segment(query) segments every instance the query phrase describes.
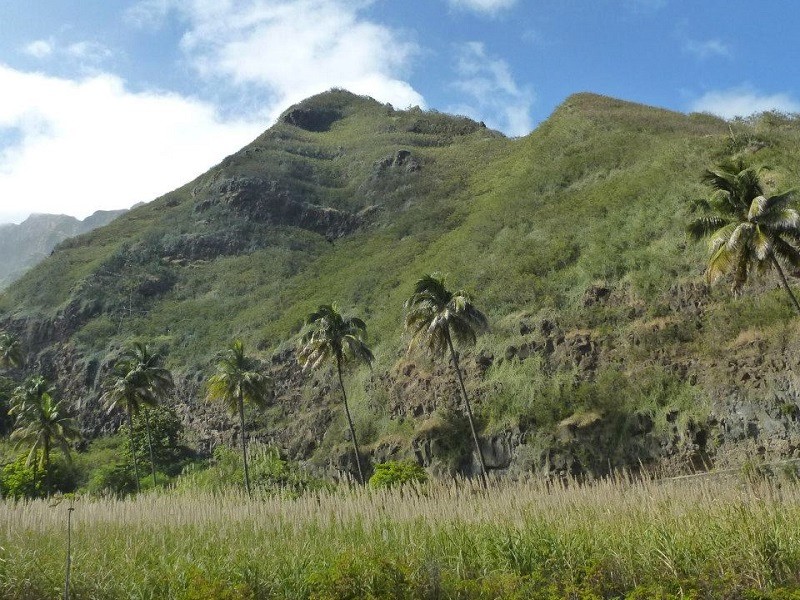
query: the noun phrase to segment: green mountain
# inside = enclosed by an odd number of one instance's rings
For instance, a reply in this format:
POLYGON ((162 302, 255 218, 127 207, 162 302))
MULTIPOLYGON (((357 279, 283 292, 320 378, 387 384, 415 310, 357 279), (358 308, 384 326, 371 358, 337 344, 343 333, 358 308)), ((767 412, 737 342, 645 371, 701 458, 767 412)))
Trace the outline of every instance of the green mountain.
POLYGON ((800 337, 796 315, 770 275, 749 286, 740 298, 731 297, 724 284, 709 290, 702 278, 706 249, 683 234, 693 216, 691 200, 709 194, 699 180, 703 169, 733 154, 770 167, 768 184, 782 190, 800 182, 800 122, 774 113, 731 123, 703 114, 686 115, 589 94, 571 96, 529 136, 512 140, 466 118, 415 109, 403 111, 342 91, 331 91, 295 105, 255 141, 188 184, 122 216, 109 225, 61 244, 55 253, 15 282, 0 299, 0 324, 22 336, 32 364, 58 382, 63 394, 80 405, 83 429, 94 436, 115 426, 99 407, 100 384, 113 354, 135 337, 165 349, 179 382, 175 403, 200 450, 231 437, 236 430, 218 408, 203 401, 204 379, 213 372, 215 354, 236 336, 268 360, 277 386, 269 409, 252 417, 261 437, 282 446, 290 456, 351 469, 345 420, 330 376, 302 373, 293 355, 304 317, 320 304, 333 302, 366 320, 376 359, 374 370, 361 369, 347 376, 358 434, 372 461, 415 456, 434 471, 475 470, 450 368, 405 350, 402 306, 418 276, 433 271, 447 274, 449 286, 468 289, 491 321, 491 330, 462 355, 490 467, 500 471, 606 472, 608 468, 656 461, 669 465, 741 462, 743 455, 790 456, 800 447, 797 360, 800 337))
POLYGON ((127 210, 116 211, 98 211, 82 221, 67 215, 33 214, 20 224, 0 224, 0 256, 4 257, 0 265, 0 291, 6 287, 23 273, 50 254, 57 245, 66 239, 92 230, 107 224, 127 210))

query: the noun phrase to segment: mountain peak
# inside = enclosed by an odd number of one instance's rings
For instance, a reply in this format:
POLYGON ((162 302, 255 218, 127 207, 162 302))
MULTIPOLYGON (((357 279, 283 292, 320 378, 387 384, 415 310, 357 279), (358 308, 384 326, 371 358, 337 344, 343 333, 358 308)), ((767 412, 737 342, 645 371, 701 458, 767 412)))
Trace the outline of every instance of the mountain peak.
POLYGON ((310 97, 288 108, 279 118, 279 122, 284 123, 315 132, 323 132, 328 130, 333 123, 355 112, 379 108, 385 106, 368 96, 361 96, 342 89, 333 89, 310 97))

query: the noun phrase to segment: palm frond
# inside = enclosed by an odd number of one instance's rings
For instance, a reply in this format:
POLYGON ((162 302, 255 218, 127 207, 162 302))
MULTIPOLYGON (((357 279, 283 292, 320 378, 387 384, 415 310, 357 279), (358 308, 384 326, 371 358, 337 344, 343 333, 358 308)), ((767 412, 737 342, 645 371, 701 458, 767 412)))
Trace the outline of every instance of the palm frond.
POLYGON ((727 245, 723 244, 718 247, 709 260, 705 273, 705 277, 709 284, 713 284, 723 275, 728 272, 731 266, 737 258, 737 255, 729 249, 727 245))
POLYGON ((708 236, 714 233, 727 224, 728 224, 728 220, 719 216, 704 216, 692 221, 687 227, 687 233, 695 239, 700 239, 708 236))
POLYGON ((796 269, 800 268, 800 249, 793 245, 778 237, 773 240, 773 254, 779 261, 790 265, 796 269))
POLYGON ((345 363, 351 362, 372 364, 373 356, 365 341, 367 327, 364 321, 356 317, 345 318, 335 305, 322 305, 307 317, 306 322, 308 329, 301 339, 301 347, 298 353, 298 359, 304 370, 317 369, 324 363, 335 360, 345 363))

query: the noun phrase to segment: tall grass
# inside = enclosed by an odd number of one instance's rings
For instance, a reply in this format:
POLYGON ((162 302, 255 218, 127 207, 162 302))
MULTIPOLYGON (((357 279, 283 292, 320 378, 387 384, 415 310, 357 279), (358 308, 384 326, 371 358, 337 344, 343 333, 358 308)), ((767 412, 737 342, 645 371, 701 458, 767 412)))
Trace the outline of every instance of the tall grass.
MULTIPOLYGON (((378 598, 788 598, 791 589, 800 589, 800 487, 792 483, 746 482, 734 477, 726 479, 691 479, 667 482, 608 480, 578 487, 571 482, 534 482, 497 483, 487 494, 468 482, 436 483, 426 487, 379 491, 337 489, 295 499, 267 497, 251 501, 239 493, 147 495, 131 500, 78 501, 74 515, 72 586, 74 598, 378 598)), ((58 598, 63 568, 67 506, 37 502, 0 504, 0 598, 58 598)))

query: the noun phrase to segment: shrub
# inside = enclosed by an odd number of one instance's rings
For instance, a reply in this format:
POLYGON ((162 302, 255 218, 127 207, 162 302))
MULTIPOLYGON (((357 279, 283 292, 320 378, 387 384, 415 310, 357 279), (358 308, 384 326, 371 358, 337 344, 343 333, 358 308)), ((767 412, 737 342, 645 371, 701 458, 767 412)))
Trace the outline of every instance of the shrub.
POLYGON ((91 494, 98 495, 111 495, 119 497, 125 496, 136 492, 136 483, 132 467, 126 463, 112 463, 98 467, 93 471, 86 487, 87 491, 91 494))
POLYGON ((35 478, 33 466, 26 465, 26 458, 23 454, 13 462, 6 464, 0 472, 0 496, 13 499, 32 498, 40 494, 42 486, 42 474, 39 472, 35 478))
MULTIPOLYGON (((280 492, 287 492, 291 495, 299 495, 305 492, 331 488, 329 483, 314 477, 281 457, 279 451, 274 447, 251 444, 248 449, 249 468, 252 488, 270 494, 280 492)), ((220 445, 215 448, 212 459, 207 463, 194 463, 188 466, 177 480, 176 487, 187 490, 193 489, 220 492, 230 488, 242 487, 244 481, 242 460, 240 451, 226 446, 220 445)))
POLYGON ((412 482, 423 483, 428 480, 428 476, 423 467, 411 461, 387 461, 387 462, 376 465, 372 476, 369 480, 369 486, 374 489, 387 488, 412 482))

